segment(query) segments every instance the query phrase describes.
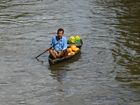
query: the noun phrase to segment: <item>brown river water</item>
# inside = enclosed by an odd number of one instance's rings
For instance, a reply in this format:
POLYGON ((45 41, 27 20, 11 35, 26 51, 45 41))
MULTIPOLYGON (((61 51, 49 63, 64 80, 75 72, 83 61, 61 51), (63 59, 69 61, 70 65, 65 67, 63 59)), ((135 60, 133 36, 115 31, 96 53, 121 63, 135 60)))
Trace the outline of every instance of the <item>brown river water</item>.
POLYGON ((140 0, 0 0, 0 105, 140 105, 140 0), (72 59, 50 67, 47 60, 48 52, 39 58, 45 62, 43 64, 37 61, 35 57, 49 47, 50 42, 53 35, 48 33, 54 32, 61 27, 65 29, 65 36, 68 37, 74 34, 80 34, 84 43, 82 47, 81 54, 72 59))

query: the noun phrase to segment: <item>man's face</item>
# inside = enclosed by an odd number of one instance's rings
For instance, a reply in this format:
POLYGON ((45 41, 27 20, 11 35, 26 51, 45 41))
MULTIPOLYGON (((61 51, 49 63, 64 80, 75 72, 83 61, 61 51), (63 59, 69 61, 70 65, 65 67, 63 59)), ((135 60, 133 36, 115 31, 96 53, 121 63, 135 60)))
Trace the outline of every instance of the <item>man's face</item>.
POLYGON ((64 33, 62 32, 64 31, 59 31, 58 33, 58 37, 61 39, 64 33))

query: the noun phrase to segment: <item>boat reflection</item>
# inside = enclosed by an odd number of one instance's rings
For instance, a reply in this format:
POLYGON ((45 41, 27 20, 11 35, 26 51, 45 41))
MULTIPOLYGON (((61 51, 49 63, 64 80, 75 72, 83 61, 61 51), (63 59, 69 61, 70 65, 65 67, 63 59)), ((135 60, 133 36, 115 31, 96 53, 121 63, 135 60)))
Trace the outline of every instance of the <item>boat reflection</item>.
POLYGON ((51 76, 56 80, 59 82, 62 82, 63 80, 63 78, 64 80, 67 74, 67 71, 71 71, 70 70, 68 66, 70 64, 76 62, 80 59, 81 53, 80 53, 76 55, 72 58, 67 60, 68 61, 61 62, 57 64, 49 66, 48 68, 51 72, 51 76))

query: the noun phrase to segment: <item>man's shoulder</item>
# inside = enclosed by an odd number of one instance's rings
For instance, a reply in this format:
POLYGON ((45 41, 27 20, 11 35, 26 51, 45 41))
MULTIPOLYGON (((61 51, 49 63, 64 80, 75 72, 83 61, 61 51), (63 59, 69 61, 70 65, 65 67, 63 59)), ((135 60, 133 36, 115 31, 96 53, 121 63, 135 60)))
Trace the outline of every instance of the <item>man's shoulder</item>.
POLYGON ((55 35, 51 38, 54 39, 56 38, 56 35, 55 35))
POLYGON ((67 40, 67 39, 64 35, 63 38, 62 36, 63 40, 67 40))

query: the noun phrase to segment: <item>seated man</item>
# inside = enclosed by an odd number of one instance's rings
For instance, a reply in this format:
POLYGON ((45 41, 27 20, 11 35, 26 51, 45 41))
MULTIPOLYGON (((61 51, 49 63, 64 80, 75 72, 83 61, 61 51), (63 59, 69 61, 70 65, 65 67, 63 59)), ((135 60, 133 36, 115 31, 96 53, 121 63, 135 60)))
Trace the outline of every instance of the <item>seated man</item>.
POLYGON ((66 51, 68 44, 67 46, 67 41, 66 37, 63 36, 64 32, 64 31, 61 27, 59 30, 58 28, 57 34, 53 36, 55 37, 52 38, 51 47, 52 45, 52 49, 49 50, 51 56, 55 59, 60 57, 64 57, 62 56, 66 55, 66 51))

